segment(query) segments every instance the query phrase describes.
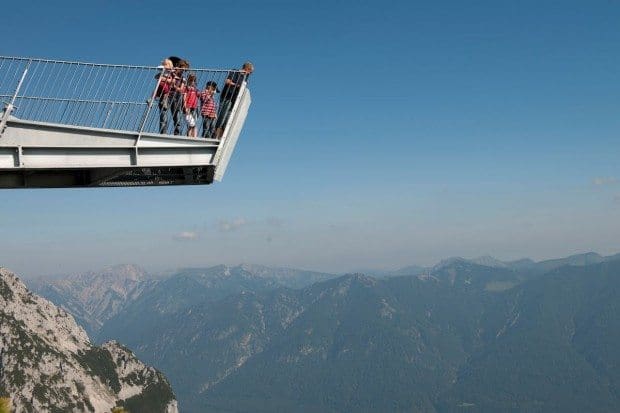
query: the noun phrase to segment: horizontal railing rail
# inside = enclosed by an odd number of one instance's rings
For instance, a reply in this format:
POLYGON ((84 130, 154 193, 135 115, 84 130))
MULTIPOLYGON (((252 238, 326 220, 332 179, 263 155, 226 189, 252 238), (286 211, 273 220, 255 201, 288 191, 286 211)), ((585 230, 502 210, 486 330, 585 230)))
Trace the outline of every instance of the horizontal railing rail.
MULTIPOLYGON (((183 95, 177 92, 170 92, 167 96, 158 95, 158 78, 167 76, 170 72, 161 66, 144 66, 89 63, 42 59, 0 56, 0 110, 10 110, 12 118, 30 121, 124 131, 133 131, 140 135, 144 133, 154 133, 187 135, 193 117, 197 136, 213 137, 213 129, 207 135, 202 131, 201 100, 197 102, 195 110, 183 106, 183 95)), ((191 68, 176 71, 176 80, 186 87, 190 75, 196 79, 195 86, 200 94, 205 89, 207 82, 214 82, 220 90, 224 87, 226 76, 236 70, 191 68)), ((216 93, 214 100, 219 107, 219 95, 216 93)))

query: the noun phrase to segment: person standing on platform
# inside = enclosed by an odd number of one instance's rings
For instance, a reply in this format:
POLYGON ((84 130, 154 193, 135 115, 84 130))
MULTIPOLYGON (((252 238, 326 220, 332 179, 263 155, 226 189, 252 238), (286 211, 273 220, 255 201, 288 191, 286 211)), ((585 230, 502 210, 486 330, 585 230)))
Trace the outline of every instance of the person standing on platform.
POLYGON ((183 76, 185 70, 189 68, 189 64, 185 59, 180 59, 173 70, 173 78, 170 87, 169 99, 170 103, 170 108, 172 115, 174 126, 174 135, 180 135, 181 131, 181 119, 184 109, 184 95, 186 84, 186 82, 183 76))
POLYGON ((213 138, 213 132, 217 115, 217 105, 215 101, 215 94, 220 92, 215 81, 208 81, 206 84, 204 89, 201 94, 201 114, 203 118, 203 128, 202 137, 209 139, 213 138))
POLYGON ((236 100, 243 82, 248 80, 249 76, 254 72, 254 65, 250 62, 245 62, 240 71, 230 71, 226 79, 220 98, 220 108, 216 125, 215 138, 220 139, 223 133, 231 111, 236 100))
POLYGON ((186 120, 188 125, 187 136, 192 137, 197 137, 196 128, 196 120, 198 103, 198 99, 199 91, 196 85, 196 75, 192 72, 188 77, 184 95, 184 105, 186 116, 186 120))
POLYGON ((168 121, 167 116, 167 112, 169 108, 169 100, 170 84, 172 81, 173 62, 169 59, 164 59, 161 66, 162 72, 155 76, 158 81, 155 97, 158 101, 159 117, 159 133, 164 135, 167 131, 168 121))

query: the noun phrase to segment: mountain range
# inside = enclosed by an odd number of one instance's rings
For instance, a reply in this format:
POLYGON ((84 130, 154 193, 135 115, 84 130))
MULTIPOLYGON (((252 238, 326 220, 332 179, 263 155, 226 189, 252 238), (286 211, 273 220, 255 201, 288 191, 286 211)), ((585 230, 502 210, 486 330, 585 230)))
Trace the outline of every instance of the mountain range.
POLYGON ((537 262, 529 258, 524 258, 512 261, 503 261, 488 255, 469 259, 458 257, 447 258, 432 266, 428 267, 413 265, 406 266, 395 270, 376 270, 368 269, 359 272, 377 277, 409 275, 417 275, 429 272, 456 261, 468 262, 474 264, 495 268, 508 268, 529 275, 538 275, 566 265, 570 265, 579 266, 605 262, 620 259, 620 253, 609 256, 605 256, 592 252, 573 255, 563 258, 538 261, 537 262))
MULTIPOLYGON (((338 275, 250 266, 184 269, 162 280, 146 279, 140 293, 124 301, 112 314, 100 315, 101 327, 94 333, 98 341, 116 339, 132 349, 141 359, 163 371, 171 381, 183 412, 270 412, 419 411, 423 412, 484 411, 618 411, 620 407, 620 352, 620 307, 620 255, 605 257, 590 252, 557 260, 504 262, 488 257, 476 259, 450 258, 432 267, 413 266, 372 276, 358 274, 338 275)), ((68 296, 61 287, 56 299, 68 296)), ((69 296, 79 295, 76 289, 69 296)))
POLYGON ((134 265, 117 265, 98 272, 90 272, 52 279, 48 278, 36 278, 28 281, 31 289, 39 294, 60 305, 74 316, 80 325, 91 335, 98 331, 107 320, 119 312, 125 304, 137 298, 144 289, 155 282, 145 271, 134 265))

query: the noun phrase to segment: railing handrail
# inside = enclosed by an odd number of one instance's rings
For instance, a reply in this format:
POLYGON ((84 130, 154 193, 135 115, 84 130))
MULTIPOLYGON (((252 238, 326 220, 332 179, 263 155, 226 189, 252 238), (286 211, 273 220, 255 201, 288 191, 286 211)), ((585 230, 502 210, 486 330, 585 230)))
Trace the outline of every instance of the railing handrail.
MULTIPOLYGON (((148 102, 138 101, 127 101, 105 100, 79 99, 61 98, 46 97, 36 96, 29 96, 17 94, 17 98, 23 99, 42 100, 65 102, 87 103, 108 104, 131 105, 146 105, 148 102)), ((0 98, 6 97, 10 97, 12 95, 0 94, 0 98)))
MULTIPOLYGON (((77 65, 98 67, 121 68, 134 69, 157 70, 162 66, 138 65, 110 64, 102 63, 85 62, 75 61, 70 61, 54 59, 37 58, 21 57, 0 55, 0 60, 5 59, 19 61, 28 61, 42 63, 62 64, 77 65)), ((188 71, 211 72, 240 72, 241 70, 237 68, 225 69, 203 68, 195 68, 191 67, 185 70, 188 71)))

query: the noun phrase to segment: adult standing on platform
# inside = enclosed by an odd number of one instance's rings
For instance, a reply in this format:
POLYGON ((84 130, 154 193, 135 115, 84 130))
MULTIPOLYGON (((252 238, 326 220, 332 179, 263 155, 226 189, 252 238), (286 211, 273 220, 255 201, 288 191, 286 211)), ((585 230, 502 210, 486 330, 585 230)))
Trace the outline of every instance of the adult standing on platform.
POLYGON ((254 65, 250 62, 245 62, 240 71, 230 71, 226 79, 220 98, 220 108, 217 122, 215 135, 217 139, 220 139, 222 135, 230 114, 230 112, 239 94, 240 88, 244 81, 247 81, 249 77, 254 71, 254 65))
POLYGON ((185 70, 189 68, 189 62, 176 56, 170 56, 162 61, 162 73, 155 76, 158 80, 158 85, 156 95, 159 101, 159 134, 168 134, 168 110, 171 111, 174 124, 174 135, 180 135, 181 117, 183 110, 183 94, 185 90, 186 82, 183 76, 185 70))
POLYGON ((170 101, 170 108, 172 115, 174 125, 174 129, 173 131, 174 135, 179 135, 181 131, 181 118, 184 111, 184 97, 186 82, 184 75, 185 70, 189 69, 189 62, 181 58, 174 66, 173 77, 170 87, 169 99, 170 101))
POLYGON ((167 114, 169 107, 169 97, 170 87, 173 77, 173 62, 168 58, 163 60, 161 66, 162 72, 157 74, 155 77, 157 80, 157 88, 155 94, 156 99, 158 100, 159 116, 159 133, 163 134, 167 133, 167 124, 168 126, 167 114))

